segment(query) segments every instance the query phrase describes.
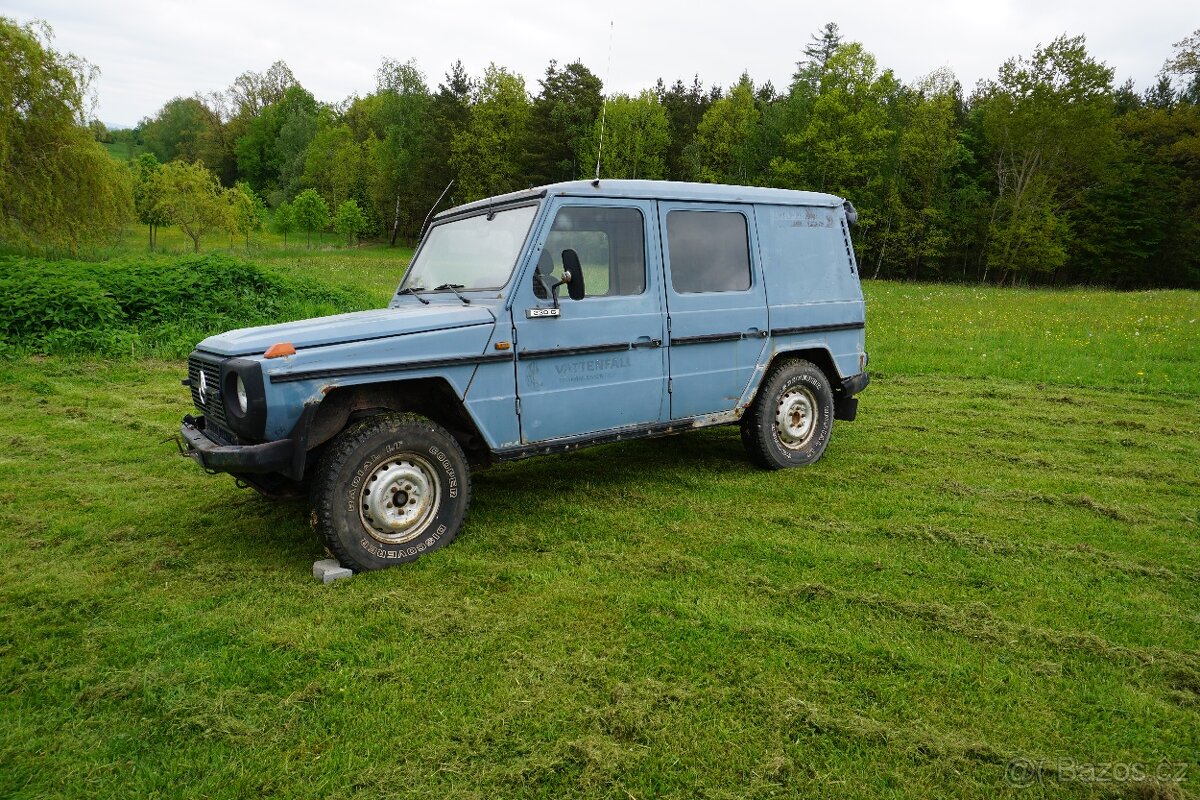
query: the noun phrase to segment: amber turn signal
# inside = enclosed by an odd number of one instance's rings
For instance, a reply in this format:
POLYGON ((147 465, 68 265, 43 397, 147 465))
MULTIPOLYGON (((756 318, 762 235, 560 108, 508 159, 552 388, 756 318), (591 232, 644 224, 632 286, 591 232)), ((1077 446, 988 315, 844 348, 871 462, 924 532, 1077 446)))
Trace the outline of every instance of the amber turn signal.
POLYGON ((268 359, 294 355, 296 351, 295 347, 290 342, 282 342, 271 345, 264 353, 264 357, 268 359))
POLYGON ((498 341, 494 344, 494 348, 499 351, 505 351, 510 350, 511 346, 510 342, 506 341, 498 341))

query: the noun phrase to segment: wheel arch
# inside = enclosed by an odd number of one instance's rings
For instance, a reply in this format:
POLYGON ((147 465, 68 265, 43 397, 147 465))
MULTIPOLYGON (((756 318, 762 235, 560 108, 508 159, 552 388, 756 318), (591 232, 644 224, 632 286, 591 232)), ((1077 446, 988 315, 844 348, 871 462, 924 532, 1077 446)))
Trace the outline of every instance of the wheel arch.
POLYGON ((799 346, 794 348, 776 350, 763 373, 763 382, 782 363, 787 361, 801 359, 811 362, 823 372, 828 380, 835 394, 841 391, 841 376, 831 353, 827 347, 819 346, 799 346))
POLYGON ((439 376, 332 387, 317 406, 309 425, 306 446, 310 458, 351 422, 377 413, 408 412, 420 414, 445 428, 457 441, 473 465, 487 463, 490 452, 475 421, 449 382, 439 376))

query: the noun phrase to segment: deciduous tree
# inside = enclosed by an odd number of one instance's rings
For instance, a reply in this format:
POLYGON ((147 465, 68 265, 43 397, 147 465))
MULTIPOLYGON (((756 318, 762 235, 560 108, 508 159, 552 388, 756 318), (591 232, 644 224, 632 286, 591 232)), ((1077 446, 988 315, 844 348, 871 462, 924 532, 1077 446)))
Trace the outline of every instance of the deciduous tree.
POLYGON ((356 236, 366 229, 367 221, 357 203, 352 199, 348 199, 339 206, 335 215, 333 223, 336 231, 346 237, 348 246, 353 246, 356 236))
MULTIPOLYGON (((898 143, 893 176, 885 196, 873 277, 879 277, 886 258, 895 265, 889 275, 914 277, 927 264, 937 273, 950 248, 952 216, 955 212, 953 179, 958 165, 966 156, 958 138, 956 109, 961 101, 959 84, 952 73, 943 69, 928 76, 918 83, 915 91, 907 94, 903 124, 898 143)), ((967 211, 960 205, 958 211, 967 211)))
MULTIPOLYGON (((858 43, 840 45, 825 63, 816 94, 802 118, 801 127, 786 133, 783 138, 783 151, 771 161, 770 169, 775 183, 784 187, 828 192, 852 199, 859 211, 860 228, 857 243, 860 262, 869 263, 879 247, 874 235, 879 226, 890 189, 890 174, 888 170, 897 133, 889 116, 889 107, 897 101, 900 85, 889 70, 879 71, 874 57, 858 43)), ((793 93, 804 90, 802 85, 793 87, 793 93)))
POLYGON ((666 112, 655 94, 647 90, 636 97, 620 94, 609 98, 603 124, 603 145, 601 150, 602 120, 596 119, 591 136, 584 140, 580 161, 587 164, 595 164, 599 151, 601 162, 600 174, 602 178, 617 179, 661 179, 665 177, 667 148, 669 143, 669 125, 666 112))
POLYGON ((20 25, 0 16, 0 177, 0 240, 20 246, 75 251, 79 246, 114 235, 133 215, 130 172, 109 155, 85 127, 90 85, 98 71, 85 61, 72 55, 64 55, 51 48, 51 28, 43 24, 20 25))
POLYGON ((284 201, 275 209, 271 216, 271 229, 276 232, 282 235, 284 248, 287 248, 287 240, 288 234, 294 232, 297 228, 297 222, 294 210, 290 202, 284 201))
POLYGON ((1116 141, 1113 114, 1112 70, 1087 55, 1084 37, 1060 37, 1044 47, 1038 47, 1029 58, 1017 57, 1004 63, 996 80, 984 84, 977 102, 995 173, 995 199, 986 250, 986 270, 995 269, 1014 276, 1040 272, 1052 273, 1066 262, 1071 239, 1069 215, 1087 190, 1095 186, 1113 155, 1116 141))
POLYGON ((694 179, 702 182, 748 184, 757 177, 758 165, 754 148, 758 138, 762 115, 757 106, 753 84, 748 74, 743 73, 738 83, 733 86, 728 95, 714 102, 701 119, 689 152, 694 179))
POLYGON ((373 163, 372 195, 380 218, 387 221, 391 243, 394 244, 402 228, 411 229, 424 211, 422 207, 434 199, 428 195, 435 190, 429 184, 429 152, 436 134, 430 116, 432 101, 423 75, 413 61, 403 62, 385 59, 376 73, 377 89, 371 113, 377 136, 371 143, 373 163))
POLYGON ((158 227, 168 223, 162 202, 165 185, 162 179, 160 165, 153 153, 142 153, 136 160, 130 162, 134 208, 139 221, 148 226, 149 249, 153 252, 156 248, 158 227))
POLYGON ((232 227, 229 204, 215 175, 202 164, 174 161, 160 167, 157 179, 162 182, 158 211, 172 224, 176 225, 192 240, 194 252, 199 252, 202 237, 214 230, 228 229, 232 227))
POLYGON ((201 140, 209 123, 209 116, 200 101, 193 97, 178 97, 169 101, 152 117, 142 120, 139 126, 147 149, 162 163, 178 159, 194 161, 200 158, 202 146, 201 140))
POLYGON ((468 126, 452 141, 451 162, 458 176, 459 190, 467 201, 520 188, 523 183, 524 146, 530 115, 530 105, 523 78, 491 63, 474 91, 468 126))
POLYGON ((231 234, 235 232, 244 236, 246 250, 250 249, 250 234, 262 230, 266 215, 266 207, 261 197, 245 182, 238 182, 234 187, 226 191, 225 195, 230 207, 230 217, 232 225, 231 234))
POLYGON ((298 226, 308 234, 307 244, 311 249, 311 234, 315 231, 321 231, 329 224, 329 211, 325 200, 314 189, 307 189, 296 196, 292 204, 292 208, 298 226))

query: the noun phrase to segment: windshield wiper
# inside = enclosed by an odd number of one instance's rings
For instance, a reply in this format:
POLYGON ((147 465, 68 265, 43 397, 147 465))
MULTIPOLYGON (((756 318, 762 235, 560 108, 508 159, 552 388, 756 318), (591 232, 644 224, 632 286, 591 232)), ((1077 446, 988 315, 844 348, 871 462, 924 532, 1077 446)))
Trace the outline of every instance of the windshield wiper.
POLYGON ((430 301, 422 297, 419 293, 420 291, 424 291, 424 287, 407 287, 398 291, 398 295, 410 294, 417 298, 422 304, 429 304, 430 301))
POLYGON ((470 304, 470 300, 461 294, 458 290, 465 287, 461 284, 456 284, 446 283, 434 288, 438 291, 448 289, 451 291, 465 304, 470 304))

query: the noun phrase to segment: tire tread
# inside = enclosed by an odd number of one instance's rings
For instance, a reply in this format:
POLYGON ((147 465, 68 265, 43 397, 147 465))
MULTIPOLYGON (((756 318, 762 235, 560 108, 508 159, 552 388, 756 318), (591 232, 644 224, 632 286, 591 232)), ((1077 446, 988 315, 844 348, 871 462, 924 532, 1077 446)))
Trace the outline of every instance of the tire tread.
POLYGON ((763 379, 758 395, 750 409, 743 417, 740 424, 741 439, 750 461, 761 469, 776 470, 798 466, 818 460, 825 450, 824 446, 812 461, 791 464, 774 457, 771 443, 771 434, 774 424, 772 413, 774 408, 774 399, 780 389, 779 384, 787 380, 789 374, 812 371, 821 375, 828 387, 829 393, 829 405, 826 410, 832 427, 832 387, 828 377, 816 364, 801 358, 790 358, 779 361, 763 379))
MULTIPOLYGON (((337 476, 346 462, 364 442, 386 429, 399 438, 405 430, 419 429, 443 437, 448 445, 452 446, 463 464, 467 463, 466 456, 458 442, 441 427, 427 418, 414 413, 392 412, 374 415, 354 423, 336 436, 326 449, 319 462, 316 479, 312 485, 312 524, 327 549, 342 565, 350 567, 357 572, 373 568, 360 562, 355 554, 345 547, 330 522, 336 512, 335 504, 337 476)), ((462 493, 464 506, 469 506, 472 490, 470 469, 464 469, 459 477, 459 488, 462 493)), ((455 538, 456 532, 438 546, 450 543, 455 538)))

